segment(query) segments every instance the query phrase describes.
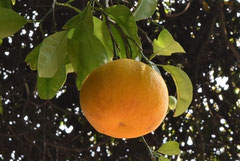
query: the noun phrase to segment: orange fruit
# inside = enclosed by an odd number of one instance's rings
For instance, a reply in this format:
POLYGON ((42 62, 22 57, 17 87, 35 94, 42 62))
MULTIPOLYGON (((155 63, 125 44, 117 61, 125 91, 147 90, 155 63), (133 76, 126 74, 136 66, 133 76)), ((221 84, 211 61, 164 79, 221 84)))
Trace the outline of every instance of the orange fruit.
POLYGON ((169 99, 167 87, 161 75, 149 66, 141 62, 130 59, 119 59, 108 63, 101 66, 90 73, 83 83, 80 93, 80 102, 83 113, 91 125, 99 132, 115 138, 133 138, 141 136, 153 131, 161 124, 165 117, 167 112, 169 99))

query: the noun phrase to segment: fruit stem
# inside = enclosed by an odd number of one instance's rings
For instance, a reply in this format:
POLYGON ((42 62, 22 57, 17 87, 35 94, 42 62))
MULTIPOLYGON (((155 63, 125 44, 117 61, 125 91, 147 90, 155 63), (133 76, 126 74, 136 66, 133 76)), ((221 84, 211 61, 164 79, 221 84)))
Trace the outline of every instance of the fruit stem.
POLYGON ((152 161, 156 161, 156 159, 153 154, 152 151, 152 150, 146 141, 144 137, 145 136, 141 136, 141 140, 142 139, 144 144, 147 149, 152 160, 152 161))

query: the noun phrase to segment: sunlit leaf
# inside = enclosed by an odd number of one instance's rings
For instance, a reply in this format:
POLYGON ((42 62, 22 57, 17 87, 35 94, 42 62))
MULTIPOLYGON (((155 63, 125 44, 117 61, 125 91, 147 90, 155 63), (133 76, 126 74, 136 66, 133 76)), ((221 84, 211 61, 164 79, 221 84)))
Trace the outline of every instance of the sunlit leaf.
POLYGON ((158 161, 171 161, 169 159, 163 156, 159 156, 158 159, 158 161))
POLYGON ((161 146, 157 151, 163 154, 170 155, 177 155, 181 153, 181 150, 179 148, 179 143, 174 141, 170 141, 166 143, 161 146))
POLYGON ((2 45, 3 41, 4 40, 0 39, 0 45, 2 45))
POLYGON ((136 22, 137 21, 148 18, 151 16, 152 16, 156 9, 157 5, 157 0, 139 0, 138 3, 138 5, 136 9, 133 14, 135 18, 136 22))
POLYGON ((14 5, 16 4, 16 0, 11 0, 13 6, 14 5))
POLYGON ((105 22, 101 20, 96 17, 93 17, 94 27, 94 35, 101 41, 105 48, 106 49, 109 60, 112 60, 113 56, 113 46, 110 34, 108 30, 107 26, 105 22))
POLYGON ((158 39, 154 39, 153 44, 153 54, 150 59, 152 59, 154 56, 159 55, 165 56, 169 56, 173 53, 185 53, 184 49, 183 49, 179 43, 175 41, 170 33, 165 29, 163 29, 160 34, 159 33, 158 39))
POLYGON ((71 63, 69 63, 65 65, 66 71, 66 73, 70 73, 74 72, 74 71, 73 67, 71 63))
MULTIPOLYGON (((128 37, 131 37, 132 40, 129 40, 129 43, 131 48, 130 53, 132 53, 132 58, 135 59, 139 54, 139 48, 135 45, 138 44, 141 48, 141 42, 138 36, 137 29, 137 27, 135 19, 130 10, 126 6, 122 5, 116 5, 105 9, 105 11, 111 19, 115 21, 117 24, 128 37), (135 42, 135 43, 133 42, 134 40, 135 42)), ((122 34, 121 32, 120 34, 122 34)))
POLYGON ((173 96, 169 96, 169 109, 171 110, 175 110, 177 103, 177 99, 173 96))
POLYGON ((77 74, 77 85, 78 89, 80 89, 83 81, 87 75, 91 72, 96 68, 105 63, 108 62, 108 56, 106 51, 105 48, 101 42, 93 33, 94 29, 93 24, 93 18, 91 12, 91 10, 87 8, 84 12, 84 16, 83 18, 76 27, 71 39, 68 40, 68 51, 69 59, 73 66, 74 70, 77 74))
POLYGON ((2 100, 2 96, 0 94, 0 114, 4 114, 3 113, 2 100))
POLYGON ((49 78, 53 77, 58 70, 60 66, 64 64, 64 60, 66 56, 67 52, 67 32, 65 31, 60 31, 62 32, 57 32, 54 34, 44 39, 40 48, 38 60, 38 71, 39 77, 48 78, 49 78))
POLYGON ((186 73, 184 71, 177 67, 169 65, 162 65, 163 68, 169 73, 170 73, 175 83, 176 88, 177 92, 177 103, 176 108, 174 113, 174 117, 176 117, 180 115, 185 112, 191 103, 193 95, 193 87, 190 79, 186 73))
POLYGON ((66 72, 65 65, 62 65, 57 72, 54 77, 50 78, 40 78, 38 75, 37 80, 37 88, 39 96, 42 99, 52 99, 61 88, 65 82, 66 80, 66 72))
POLYGON ((23 26, 27 23, 27 20, 23 17, 21 16, 17 13, 10 9, 4 8, 0 8, 0 39, 3 38, 13 35, 15 33, 23 26))
POLYGON ((27 64, 28 65, 29 65, 31 70, 37 70, 38 62, 39 51, 41 44, 38 45, 29 53, 25 59, 25 61, 27 64))

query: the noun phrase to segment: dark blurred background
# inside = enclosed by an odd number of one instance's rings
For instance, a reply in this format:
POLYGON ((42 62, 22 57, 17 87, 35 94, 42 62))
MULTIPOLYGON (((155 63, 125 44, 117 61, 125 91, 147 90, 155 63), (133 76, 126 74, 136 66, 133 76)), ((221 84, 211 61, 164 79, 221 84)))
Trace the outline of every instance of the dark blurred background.
MULTIPOLYGON (((152 39, 156 38, 164 26, 182 46, 187 54, 174 54, 170 57, 156 57, 152 60, 156 63, 166 64, 168 63, 181 67, 191 78, 194 88, 194 98, 190 107, 182 116, 174 118, 171 111, 163 123, 155 132, 144 136, 150 146, 156 149, 167 141, 174 140, 180 143, 181 155, 169 157, 171 160, 196 161, 208 160, 213 161, 240 161, 240 74, 240 0, 159 0, 157 10, 151 18, 138 22, 139 30, 139 35, 143 44, 144 53, 148 58, 152 52, 152 47, 146 36, 152 39)), ((2 98, 3 114, 0 114, 0 160, 9 161, 21 160, 34 161, 88 161, 92 160, 115 161, 119 160, 134 161, 146 161, 151 160, 143 143, 140 139, 116 139, 100 134, 93 129, 82 114, 79 102, 79 92, 76 87, 75 82, 76 77, 73 73, 68 75, 67 82, 54 99, 48 101, 39 99, 36 92, 36 81, 37 73, 30 70, 24 61, 27 54, 47 36, 60 29, 68 19, 77 14, 74 10, 60 6, 56 6, 55 16, 56 20, 56 28, 53 22, 52 14, 47 15, 41 26, 43 32, 40 31, 39 23, 29 23, 13 36, 4 39, 0 49, 0 94, 2 98)), ((14 10, 30 20, 41 20, 51 8, 53 2, 48 0, 18 0, 13 7, 14 10)), ((175 86, 170 76, 162 72, 167 83, 170 95, 175 95, 175 86)), ((133 0, 115 0, 113 4, 123 4, 131 8, 137 3, 133 0)), ((76 0, 71 4, 81 10, 85 7, 87 0, 76 0)))

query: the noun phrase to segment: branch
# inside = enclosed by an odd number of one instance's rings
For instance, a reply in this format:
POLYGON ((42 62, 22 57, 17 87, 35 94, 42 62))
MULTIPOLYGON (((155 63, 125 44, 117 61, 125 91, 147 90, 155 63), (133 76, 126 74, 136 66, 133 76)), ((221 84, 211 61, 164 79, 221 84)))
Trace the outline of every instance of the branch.
MULTIPOLYGON (((203 64, 197 63, 200 62, 198 61, 203 59, 206 53, 205 51, 209 44, 211 39, 211 35, 213 34, 214 29, 218 15, 215 10, 215 12, 212 12, 211 16, 210 17, 208 22, 204 27, 201 34, 202 36, 203 37, 199 37, 196 44, 200 44, 200 48, 199 48, 197 53, 197 57, 195 61, 195 65, 196 64, 194 71, 193 69, 193 84, 197 85, 198 83, 199 75, 199 71, 203 64)), ((195 98, 197 95, 197 88, 194 88, 194 92, 193 94, 195 98)), ((195 45, 193 45, 191 50, 189 51, 193 52, 195 45)), ((193 107, 194 105, 197 102, 194 102, 193 107)))
POLYGON ((152 161, 155 161, 156 159, 153 154, 152 151, 152 150, 149 146, 144 137, 145 136, 141 136, 141 138, 146 148, 147 149, 152 161))
POLYGON ((219 19, 221 32, 223 36, 224 40, 231 51, 233 55, 237 60, 238 64, 240 64, 240 54, 239 52, 233 44, 233 43, 230 42, 229 39, 227 32, 225 20, 225 16, 223 10, 223 2, 219 2, 219 11, 220 11, 219 15, 219 19))
POLYGON ((72 9, 79 13, 81 13, 81 10, 67 3, 62 3, 56 2, 56 5, 61 6, 67 7, 72 9))
POLYGON ((69 147, 68 147, 62 144, 58 144, 49 142, 46 143, 48 147, 49 146, 55 148, 60 149, 64 151, 67 151, 78 152, 78 153, 91 150, 94 149, 95 149, 99 146, 101 146, 105 144, 109 141, 109 138, 107 138, 98 143, 90 147, 86 148, 69 147))
POLYGON ((138 25, 138 30, 145 36, 148 42, 152 45, 153 45, 153 42, 146 32, 140 27, 138 25))
POLYGON ((177 17, 183 15, 185 13, 187 13, 185 12, 189 9, 191 2, 192 1, 189 1, 183 11, 179 12, 180 13, 166 14, 166 17, 177 17))

